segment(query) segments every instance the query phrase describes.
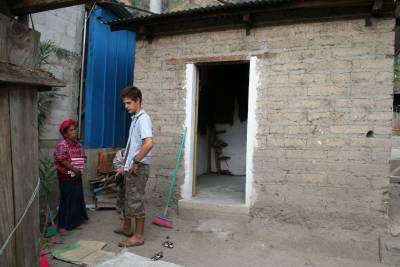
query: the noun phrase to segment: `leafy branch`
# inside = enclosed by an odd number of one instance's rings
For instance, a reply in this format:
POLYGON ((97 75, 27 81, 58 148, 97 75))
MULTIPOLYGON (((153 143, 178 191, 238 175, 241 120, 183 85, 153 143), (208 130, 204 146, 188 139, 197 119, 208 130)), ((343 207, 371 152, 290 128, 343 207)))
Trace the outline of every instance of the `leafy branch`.
POLYGON ((57 49, 56 48, 54 41, 48 40, 47 41, 41 42, 39 48, 39 52, 38 61, 37 65, 39 68, 45 65, 49 64, 48 60, 52 52, 53 52, 57 49))
POLYGON ((394 86, 396 90, 400 89, 400 54, 396 56, 394 62, 394 86))
POLYGON ((54 191, 56 182, 56 171, 54 165, 54 161, 53 161, 49 159, 45 159, 40 161, 39 171, 39 175, 41 184, 40 192, 42 196, 44 196, 47 200, 47 196, 51 194, 54 191))
POLYGON ((37 103, 38 109, 38 124, 39 132, 41 132, 43 128, 44 123, 47 118, 49 113, 50 113, 50 108, 53 102, 59 97, 64 96, 64 95, 57 92, 57 90, 51 89, 53 90, 40 92, 39 91, 37 103))

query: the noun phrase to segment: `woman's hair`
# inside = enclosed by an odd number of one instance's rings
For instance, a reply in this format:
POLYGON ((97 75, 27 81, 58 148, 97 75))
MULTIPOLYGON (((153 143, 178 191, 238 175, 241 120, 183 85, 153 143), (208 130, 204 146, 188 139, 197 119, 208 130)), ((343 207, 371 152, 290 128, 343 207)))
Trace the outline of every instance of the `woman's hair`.
POLYGON ((141 90, 134 86, 129 86, 125 88, 124 88, 121 93, 122 98, 123 98, 127 97, 136 102, 139 98, 140 100, 140 104, 142 101, 142 95, 141 90))

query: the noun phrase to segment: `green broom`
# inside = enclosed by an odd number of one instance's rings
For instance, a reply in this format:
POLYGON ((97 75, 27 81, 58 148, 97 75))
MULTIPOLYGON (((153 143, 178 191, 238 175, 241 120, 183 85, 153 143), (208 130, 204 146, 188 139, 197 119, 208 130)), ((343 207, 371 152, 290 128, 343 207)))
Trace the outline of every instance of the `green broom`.
POLYGON ((170 202, 171 202, 173 194, 173 190, 176 178, 180 163, 181 156, 183 151, 183 148, 185 140, 187 128, 185 126, 184 131, 184 132, 181 139, 181 143, 179 148, 178 157, 176 163, 175 168, 173 172, 172 177, 169 188, 169 191, 167 199, 165 206, 164 212, 162 216, 158 216, 151 222, 154 224, 163 227, 168 228, 172 228, 176 227, 172 219, 167 217, 167 214, 170 202))

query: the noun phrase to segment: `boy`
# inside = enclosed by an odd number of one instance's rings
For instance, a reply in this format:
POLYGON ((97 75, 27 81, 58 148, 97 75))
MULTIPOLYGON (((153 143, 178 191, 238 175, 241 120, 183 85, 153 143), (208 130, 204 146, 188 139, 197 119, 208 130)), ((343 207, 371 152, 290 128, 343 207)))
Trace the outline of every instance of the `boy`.
POLYGON ((126 247, 139 246, 144 244, 144 227, 145 219, 144 200, 145 188, 149 175, 150 168, 149 168, 151 152, 150 152, 154 145, 153 141, 152 126, 151 120, 148 114, 141 108, 142 100, 142 95, 140 90, 134 86, 129 86, 122 91, 121 95, 126 109, 131 116, 132 120, 129 133, 129 136, 125 150, 125 166, 118 169, 116 175, 122 175, 125 179, 125 202, 123 211, 124 215, 124 219, 123 226, 114 230, 114 232, 129 237, 125 240, 118 243, 119 247, 126 247), (132 220, 135 220, 136 225, 134 234, 132 236, 132 230, 131 226, 132 220))

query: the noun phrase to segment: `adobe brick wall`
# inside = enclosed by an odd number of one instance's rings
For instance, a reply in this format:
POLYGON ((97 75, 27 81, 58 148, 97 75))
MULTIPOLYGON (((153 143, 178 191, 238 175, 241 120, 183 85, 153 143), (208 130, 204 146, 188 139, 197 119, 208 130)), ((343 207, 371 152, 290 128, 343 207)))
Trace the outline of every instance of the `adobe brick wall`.
MULTIPOLYGON (((393 88, 394 20, 374 20, 372 27, 366 27, 363 19, 356 20, 310 23, 268 27, 253 29, 248 37, 243 30, 232 30, 155 38, 152 43, 140 40, 137 44, 135 74, 135 83, 144 92, 144 107, 153 119, 156 140, 151 177, 148 190, 156 195, 165 195, 168 181, 164 177, 171 174, 175 161, 176 153, 186 116, 185 105, 185 64, 169 64, 168 60, 174 58, 209 57, 240 55, 250 56, 263 54, 257 59, 257 72, 259 79, 256 102, 256 140, 254 150, 254 180, 251 210, 251 215, 298 223, 321 220, 332 221, 338 220, 351 221, 360 224, 382 224, 385 218, 391 142, 392 98, 393 88), (370 138, 365 137, 368 131, 374 131, 374 136, 370 138)), ((176 191, 183 182, 184 170, 180 171, 176 191)))

